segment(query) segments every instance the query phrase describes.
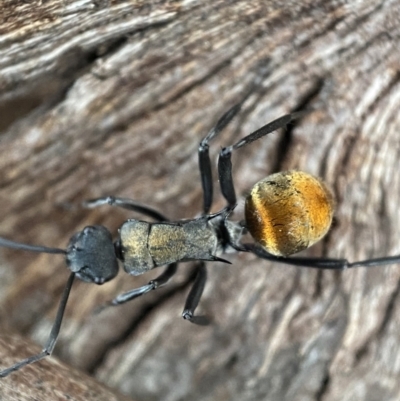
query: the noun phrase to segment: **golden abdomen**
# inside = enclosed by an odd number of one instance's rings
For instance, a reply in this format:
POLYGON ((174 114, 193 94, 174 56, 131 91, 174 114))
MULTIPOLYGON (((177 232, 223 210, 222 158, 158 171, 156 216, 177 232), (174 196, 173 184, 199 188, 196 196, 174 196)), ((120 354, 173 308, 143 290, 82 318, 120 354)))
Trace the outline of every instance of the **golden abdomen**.
POLYGON ((307 173, 296 171, 290 171, 273 174, 255 184, 246 200, 245 208, 246 226, 253 238, 270 253, 276 256, 287 256, 298 252, 309 247, 321 239, 327 232, 331 225, 334 208, 333 196, 330 191, 321 180, 307 173))

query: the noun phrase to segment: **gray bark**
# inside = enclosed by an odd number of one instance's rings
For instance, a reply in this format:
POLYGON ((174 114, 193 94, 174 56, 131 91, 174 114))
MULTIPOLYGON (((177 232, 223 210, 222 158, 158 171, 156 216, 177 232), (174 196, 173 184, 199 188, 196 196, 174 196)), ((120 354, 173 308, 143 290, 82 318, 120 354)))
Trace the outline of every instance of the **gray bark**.
MULTIPOLYGON (((129 197, 156 208, 173 220, 193 217, 201 211, 201 190, 196 155, 198 143, 223 113, 251 91, 239 116, 212 146, 213 161, 220 149, 277 117, 294 110, 306 109, 310 112, 287 131, 274 134, 237 152, 233 157, 236 192, 243 196, 259 179, 277 170, 300 169, 322 177, 334 191, 337 204, 334 225, 326 237, 303 255, 338 257, 356 260, 400 253, 399 175, 400 133, 400 53, 399 49, 400 1, 366 0, 362 2, 326 1, 202 1, 170 2, 49 0, 31 3, 3 0, 0 10, 0 235, 17 241, 64 248, 71 234, 90 224, 104 224, 116 235, 118 227, 132 214, 115 209, 83 210, 80 201, 104 195, 129 197)), ((214 324, 205 328, 191 325, 180 318, 193 270, 192 263, 182 264, 174 282, 129 304, 94 314, 95 308, 122 291, 142 285, 158 274, 158 270, 137 278, 121 272, 116 280, 100 287, 79 282, 74 285, 55 354, 62 361, 95 377, 102 383, 137 400, 367 400, 399 400, 400 265, 335 272, 276 265, 245 254, 228 256, 233 265, 209 263, 209 278, 199 311, 211 317, 214 324)), ((0 256, 0 367, 31 354, 33 348, 7 346, 5 332, 21 334, 43 346, 46 340, 68 272, 61 257, 1 249, 0 256)), ((54 364, 46 360, 0 381, 0 395, 11 385, 17 393, 25 376, 42 380, 54 364)), ((214 212, 225 206, 216 183, 214 212)), ((32 386, 32 396, 43 397, 42 389, 32 386)), ((234 218, 240 220, 243 214, 241 201, 234 218)), ((63 374, 66 382, 72 380, 72 372, 63 374)), ((79 395, 60 389, 77 401, 79 395)))

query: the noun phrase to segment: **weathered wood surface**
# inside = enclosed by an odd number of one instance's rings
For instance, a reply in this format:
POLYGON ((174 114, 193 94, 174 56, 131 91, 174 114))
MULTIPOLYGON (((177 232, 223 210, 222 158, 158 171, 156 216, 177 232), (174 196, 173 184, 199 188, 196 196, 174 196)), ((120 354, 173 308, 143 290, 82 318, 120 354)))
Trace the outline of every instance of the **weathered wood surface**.
MULTIPOLYGON (((240 115, 213 146, 213 159, 221 145, 228 144, 284 113, 305 108, 311 111, 285 133, 277 133, 236 153, 233 163, 237 194, 245 194, 257 180, 273 171, 294 168, 322 176, 332 188, 338 201, 335 224, 325 239, 304 254, 359 259, 400 253, 399 174, 400 138, 400 54, 399 47, 400 1, 366 0, 362 2, 208 1, 156 2, 67 0, 26 2, 3 0, 0 9, 0 185, 1 235, 19 241, 63 248, 72 234, 87 224, 104 224, 114 232, 130 214, 115 209, 81 210, 81 200, 109 194, 133 198, 163 211, 171 219, 190 218, 201 210, 201 193, 196 154, 198 143, 222 113, 252 89, 240 115)), ((232 265, 211 264, 205 293, 199 309, 214 319, 211 327, 194 327, 180 318, 191 275, 191 264, 185 264, 172 284, 120 308, 94 314, 95 307, 122 291, 145 283, 159 272, 136 278, 121 273, 116 280, 101 287, 80 283, 74 285, 55 355, 60 359, 137 400, 398 400, 400 396, 400 265, 335 273, 275 265, 248 255, 232 256, 232 265)), ((0 291, 1 328, 22 334, 44 345, 67 274, 62 257, 1 250, 0 291)), ((25 374, 39 379, 50 362, 43 362, 0 381, 0 395, 10 383, 17 389, 25 374)), ((6 348, 1 348, 0 365, 11 362, 6 348)), ((225 204, 218 194, 213 210, 219 210, 225 204)), ((242 202, 235 217, 241 219, 242 202)))
MULTIPOLYGON (((37 364, 32 367, 27 367, 22 374, 14 374, 3 380, 0 385, 0 399, 6 401, 58 400, 89 401, 130 401, 131 398, 118 394, 115 389, 109 389, 88 375, 73 369, 53 358, 44 364, 37 364)), ((0 347, 1 361, 2 365, 12 364, 15 360, 38 351, 38 347, 29 343, 26 339, 14 333, 7 333, 3 331, 0 340, 0 347)))

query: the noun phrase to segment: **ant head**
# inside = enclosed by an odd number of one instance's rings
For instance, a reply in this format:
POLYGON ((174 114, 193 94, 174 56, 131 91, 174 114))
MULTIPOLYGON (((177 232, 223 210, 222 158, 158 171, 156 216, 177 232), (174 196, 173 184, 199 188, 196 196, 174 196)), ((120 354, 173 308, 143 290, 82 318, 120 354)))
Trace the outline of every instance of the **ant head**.
POLYGON ((77 233, 71 238, 66 251, 66 261, 70 270, 75 273, 77 277, 86 282, 92 282, 98 284, 102 284, 110 280, 116 276, 118 272, 118 264, 111 234, 104 226, 87 226, 81 231, 77 233))

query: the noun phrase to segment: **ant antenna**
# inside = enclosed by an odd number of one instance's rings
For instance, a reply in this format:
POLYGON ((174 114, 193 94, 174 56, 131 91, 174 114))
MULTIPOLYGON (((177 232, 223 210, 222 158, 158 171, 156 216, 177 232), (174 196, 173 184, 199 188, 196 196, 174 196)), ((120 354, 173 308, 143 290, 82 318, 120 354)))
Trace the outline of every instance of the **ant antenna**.
MULTIPOLYGON (((41 352, 35 355, 30 356, 6 369, 0 371, 0 378, 8 376, 11 373, 29 364, 39 361, 44 358, 52 354, 58 337, 64 313, 72 285, 75 277, 75 273, 71 273, 64 289, 57 313, 56 318, 54 322, 48 339, 45 346, 41 352)), ((2 243, 4 239, 1 239, 0 243, 2 243)))
POLYGON ((35 252, 39 253, 60 254, 67 254, 66 250, 65 250, 58 248, 53 248, 42 246, 36 246, 20 243, 5 239, 0 237, 0 247, 4 247, 19 250, 23 250, 35 252))

